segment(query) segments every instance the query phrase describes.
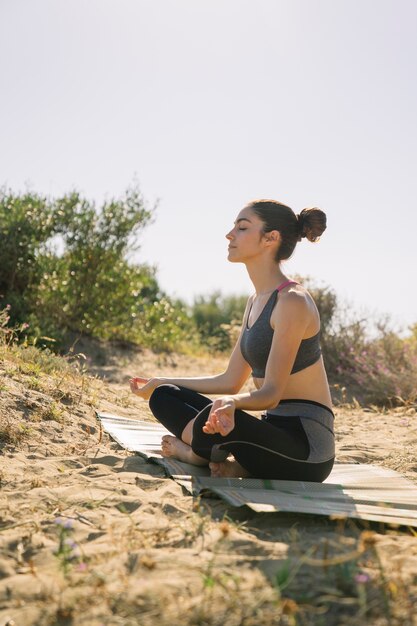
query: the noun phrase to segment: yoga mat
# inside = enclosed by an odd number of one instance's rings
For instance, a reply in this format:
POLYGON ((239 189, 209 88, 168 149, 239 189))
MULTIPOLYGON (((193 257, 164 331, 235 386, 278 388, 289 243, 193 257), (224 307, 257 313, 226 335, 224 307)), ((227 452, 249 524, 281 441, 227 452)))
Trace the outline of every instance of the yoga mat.
POLYGON ((362 464, 335 464, 330 476, 322 483, 244 478, 210 478, 208 467, 199 467, 161 456, 160 445, 162 436, 169 433, 162 425, 98 412, 97 416, 106 432, 123 447, 161 465, 169 475, 191 493, 195 495, 212 492, 233 506, 247 506, 257 512, 295 512, 322 515, 334 518, 347 517, 396 525, 417 526, 417 486, 394 471, 377 466, 362 464))

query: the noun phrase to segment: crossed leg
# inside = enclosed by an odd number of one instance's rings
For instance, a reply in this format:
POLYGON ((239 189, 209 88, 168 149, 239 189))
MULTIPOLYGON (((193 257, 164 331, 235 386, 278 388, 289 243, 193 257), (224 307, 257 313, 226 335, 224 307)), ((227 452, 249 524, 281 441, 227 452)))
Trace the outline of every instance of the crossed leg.
POLYGON ((171 435, 165 435, 162 439, 162 448, 161 452, 163 457, 172 457, 184 462, 200 466, 209 465, 212 477, 249 477, 250 475, 236 460, 230 459, 220 462, 208 462, 206 458, 201 457, 194 453, 191 447, 193 426, 195 419, 189 422, 185 428, 180 439, 171 435))
POLYGON ((161 452, 163 457, 172 457, 181 461, 201 466, 208 465, 208 460, 194 453, 191 447, 193 426, 195 419, 193 419, 185 426, 180 439, 171 435, 165 435, 162 439, 162 448, 161 452))
MULTIPOLYGON (((164 457, 172 457, 181 461, 201 466, 209 466, 213 477, 226 477, 249 476, 248 472, 234 460, 227 460, 219 462, 209 462, 207 455, 203 457, 195 453, 192 448, 194 422, 199 415, 201 422, 197 427, 197 431, 203 426, 207 417, 201 414, 204 408, 208 409, 211 404, 211 400, 193 391, 173 385, 164 385, 156 388, 150 400, 150 407, 155 417, 175 435, 166 435, 162 438, 161 453, 164 457)), ((218 435, 219 440, 223 438, 218 435)))

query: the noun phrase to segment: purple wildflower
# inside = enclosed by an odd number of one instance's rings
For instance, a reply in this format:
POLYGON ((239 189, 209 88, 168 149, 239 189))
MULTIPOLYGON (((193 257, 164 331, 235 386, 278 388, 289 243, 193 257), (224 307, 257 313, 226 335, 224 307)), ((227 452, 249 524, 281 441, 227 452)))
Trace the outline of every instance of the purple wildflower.
POLYGON ((362 572, 355 575, 355 582, 359 584, 364 584, 368 583, 371 580, 369 575, 363 572, 362 572))

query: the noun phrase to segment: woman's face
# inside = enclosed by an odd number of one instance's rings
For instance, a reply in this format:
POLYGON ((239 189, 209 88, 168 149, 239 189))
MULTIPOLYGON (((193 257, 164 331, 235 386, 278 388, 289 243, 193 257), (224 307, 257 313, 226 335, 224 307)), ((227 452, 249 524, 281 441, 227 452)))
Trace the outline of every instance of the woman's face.
POLYGON ((238 215, 232 229, 226 236, 229 242, 228 251, 228 260, 232 262, 244 262, 260 255, 265 248, 262 244, 265 237, 263 230, 264 225, 260 218, 256 215, 250 207, 245 207, 238 215))

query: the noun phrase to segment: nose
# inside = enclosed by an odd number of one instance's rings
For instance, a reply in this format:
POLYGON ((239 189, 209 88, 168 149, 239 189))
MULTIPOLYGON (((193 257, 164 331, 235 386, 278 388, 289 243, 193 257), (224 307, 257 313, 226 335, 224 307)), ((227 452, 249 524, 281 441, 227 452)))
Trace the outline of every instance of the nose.
POLYGON ((232 240, 233 237, 232 232, 233 234, 233 230, 230 230, 232 231, 228 231, 230 232, 226 234, 226 239, 231 240, 232 240))

